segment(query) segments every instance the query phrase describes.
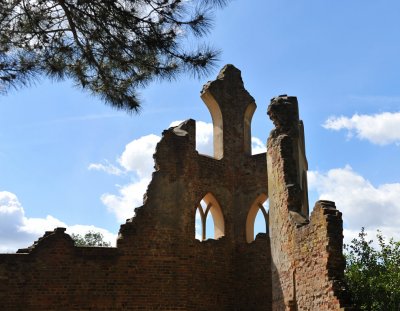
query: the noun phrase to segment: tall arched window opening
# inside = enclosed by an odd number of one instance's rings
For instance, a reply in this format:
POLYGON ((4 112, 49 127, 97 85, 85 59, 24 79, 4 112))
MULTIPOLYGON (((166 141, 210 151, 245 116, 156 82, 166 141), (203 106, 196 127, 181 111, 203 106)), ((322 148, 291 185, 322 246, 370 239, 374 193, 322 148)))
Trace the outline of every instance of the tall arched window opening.
POLYGON ((253 203, 249 210, 246 222, 246 241, 249 243, 253 242, 255 238, 258 233, 268 233, 268 226, 269 214, 268 216, 269 208, 269 202, 267 197, 265 194, 261 194, 253 203))
POLYGON ((218 104, 214 98, 209 92, 201 93, 201 97, 209 110, 212 118, 213 126, 213 134, 214 156, 217 159, 222 159, 224 154, 223 137, 223 120, 221 110, 218 104))
POLYGON ((223 214, 219 204, 215 198, 211 193, 207 193, 199 203, 196 207, 195 220, 195 238, 201 241, 204 241, 208 239, 218 239, 224 235, 225 231, 223 214))

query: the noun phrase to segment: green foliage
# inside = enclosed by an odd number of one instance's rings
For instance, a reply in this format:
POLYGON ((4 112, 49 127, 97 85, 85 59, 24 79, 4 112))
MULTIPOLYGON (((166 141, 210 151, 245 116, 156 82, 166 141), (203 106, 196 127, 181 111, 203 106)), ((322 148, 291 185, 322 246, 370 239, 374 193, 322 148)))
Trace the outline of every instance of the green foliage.
POLYGON ((101 247, 110 247, 111 243, 105 241, 103 236, 100 232, 96 232, 90 231, 83 236, 79 234, 71 234, 71 238, 75 241, 75 246, 82 246, 101 247))
POLYGON ((358 239, 353 239, 350 245, 345 245, 345 253, 347 264, 345 275, 346 280, 357 308, 361 310, 382 311, 400 310, 400 242, 395 242, 392 238, 387 243, 379 230, 377 233, 377 240, 379 247, 374 247, 372 240, 366 240, 367 236, 363 227, 360 233, 358 239))
POLYGON ((4 92, 9 88, 27 84, 34 79, 44 75, 57 79, 72 78, 76 84, 100 96, 114 107, 131 112, 139 110, 140 106, 136 90, 155 79, 172 79, 182 72, 190 72, 196 76, 201 76, 214 66, 219 52, 202 43, 190 51, 184 48, 188 39, 199 38, 207 34, 212 24, 212 14, 216 8, 224 6, 229 0, 59 0, 0 0, 0 91, 4 92))

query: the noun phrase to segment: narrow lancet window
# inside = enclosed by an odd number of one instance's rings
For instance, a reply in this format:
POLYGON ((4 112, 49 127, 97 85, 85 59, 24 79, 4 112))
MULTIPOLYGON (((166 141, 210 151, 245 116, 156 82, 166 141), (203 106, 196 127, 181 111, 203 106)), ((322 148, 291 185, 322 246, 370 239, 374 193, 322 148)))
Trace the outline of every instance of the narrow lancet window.
POLYGON ((265 194, 261 194, 253 203, 249 210, 246 222, 246 241, 249 243, 253 242, 258 233, 268 233, 268 220, 269 204, 267 196, 265 194))

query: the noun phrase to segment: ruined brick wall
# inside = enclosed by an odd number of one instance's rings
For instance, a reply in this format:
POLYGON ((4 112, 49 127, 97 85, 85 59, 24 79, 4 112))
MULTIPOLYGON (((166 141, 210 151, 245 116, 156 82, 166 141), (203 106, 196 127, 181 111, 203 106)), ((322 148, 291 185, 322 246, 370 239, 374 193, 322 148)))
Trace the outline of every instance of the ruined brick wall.
POLYGON ((0 255, 0 288, 1 310, 103 310, 114 300, 113 296, 118 293, 115 285, 117 250, 113 248, 75 248, 71 239, 62 229, 58 229, 53 232, 48 232, 29 253, 7 254, 0 255))
POLYGON ((164 131, 154 156, 155 169, 141 207, 135 209, 135 215, 120 227, 116 248, 75 247, 71 238, 60 228, 47 233, 30 247, 21 250, 16 254, 0 254, 0 310, 210 310, 337 310, 345 305, 346 300, 341 283, 343 271, 341 214, 336 210, 332 202, 318 202, 309 220, 306 175, 307 166, 302 125, 299 121, 296 98, 282 97, 273 100, 268 112, 276 127, 268 140, 268 154, 251 155, 251 120, 256 107, 254 100, 244 87, 240 71, 231 65, 226 65, 215 80, 204 85, 201 95, 212 116, 214 128, 214 158, 196 152, 196 129, 194 120, 188 120, 177 126, 164 131), (195 239, 195 217, 202 199, 205 203, 205 213, 214 218, 215 239, 195 239), (265 215, 269 225, 269 233, 259 234, 253 242, 251 226, 254 222, 255 213, 269 196, 270 213, 265 215))
POLYGON ((255 107, 254 100, 244 88, 239 71, 232 66, 226 66, 216 80, 207 84, 202 92, 204 100, 214 107, 210 110, 216 123, 216 135, 222 135, 216 146, 220 153, 216 158, 200 155, 195 149, 195 121, 189 120, 165 131, 154 156, 156 170, 148 187, 143 206, 136 209, 136 215, 121 226, 116 248, 84 248, 74 247, 72 240, 61 228, 48 233, 32 247, 21 250, 19 254, 0 254, 0 301, 4 310, 264 310, 270 310, 271 282, 270 274, 269 237, 264 235, 249 245, 246 240, 246 219, 250 208, 256 198, 267 193, 267 186, 265 154, 252 156, 249 149, 250 123, 255 107), (195 211, 200 202, 207 195, 219 203, 223 221, 222 237, 215 240, 199 241, 195 239, 195 211))
POLYGON ((296 301, 300 309, 307 310, 337 310, 343 307, 348 307, 349 299, 348 294, 343 283, 343 274, 345 266, 344 258, 342 255, 342 223, 341 214, 336 208, 333 202, 327 201, 318 201, 315 206, 310 218, 310 223, 297 229, 295 248, 296 301))
POLYGON ((299 120, 297 98, 284 95, 272 99, 268 109, 268 113, 275 126, 269 137, 267 147, 267 163, 270 204, 270 230, 272 265, 272 310, 341 310, 348 307, 348 297, 346 297, 343 282, 343 274, 345 263, 342 253, 342 223, 341 214, 336 208, 333 202, 325 201, 318 201, 310 217, 305 212, 308 208, 306 192, 306 185, 302 181, 306 167, 301 146, 304 141, 302 124, 299 120))

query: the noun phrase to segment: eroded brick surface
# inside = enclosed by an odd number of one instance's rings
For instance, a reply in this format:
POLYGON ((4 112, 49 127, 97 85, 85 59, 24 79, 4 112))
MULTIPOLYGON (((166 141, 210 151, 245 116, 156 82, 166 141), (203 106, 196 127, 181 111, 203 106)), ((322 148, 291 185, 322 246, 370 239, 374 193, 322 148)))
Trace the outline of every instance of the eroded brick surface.
POLYGON ((298 104, 296 98, 284 95, 272 99, 268 109, 268 113, 275 126, 269 137, 267 145, 267 163, 270 206, 269 218, 270 222, 272 285, 272 310, 342 310, 350 308, 343 281, 343 274, 345 263, 342 253, 342 245, 343 239, 341 214, 336 208, 334 203, 329 201, 318 201, 315 206, 310 217, 308 217, 307 184, 304 179, 307 166, 304 151, 303 125, 298 116, 298 104))
POLYGON ((195 120, 189 120, 176 127, 164 131, 154 156, 156 170, 148 187, 143 206, 136 209, 135 216, 121 226, 116 248, 75 247, 70 237, 60 227, 46 234, 31 246, 14 254, 0 254, 0 310, 274 310, 339 310, 347 305, 342 284, 344 263, 342 253, 342 226, 341 215, 332 202, 318 201, 309 219, 306 178, 307 162, 305 157, 303 129, 298 117, 297 100, 291 97, 274 98, 269 108, 269 114, 276 126, 268 141, 268 154, 251 155, 251 118, 256 107, 254 100, 244 88, 239 69, 227 64, 215 80, 206 84, 201 95, 213 117, 215 157, 200 155, 195 149, 195 120), (259 235, 251 244, 246 236, 246 223, 252 222, 250 209, 263 201, 270 197, 269 232, 259 235), (204 197, 210 209, 208 217, 214 216, 216 239, 201 241, 195 239, 195 211, 204 197))

